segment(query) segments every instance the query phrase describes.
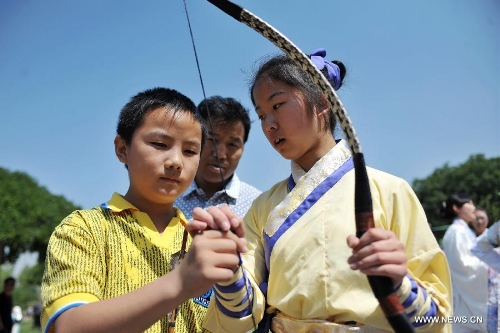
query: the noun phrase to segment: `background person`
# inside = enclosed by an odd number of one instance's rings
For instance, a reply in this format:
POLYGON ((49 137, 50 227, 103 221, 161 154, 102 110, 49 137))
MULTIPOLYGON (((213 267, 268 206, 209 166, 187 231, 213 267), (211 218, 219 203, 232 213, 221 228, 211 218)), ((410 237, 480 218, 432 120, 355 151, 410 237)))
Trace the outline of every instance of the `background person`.
MULTIPOLYGON (((453 221, 446 231, 442 243, 447 258, 451 273, 453 293, 453 316, 468 318, 478 317, 487 318, 488 290, 488 267, 472 254, 471 249, 475 243, 476 235, 469 225, 475 221, 475 207, 472 200, 467 194, 455 193, 450 195, 442 205, 441 210, 442 217, 453 221)), ((467 323, 463 321, 453 323, 453 333, 487 332, 487 319, 482 322, 474 322, 468 319, 467 323)))
MULTIPOLYGON (((498 313, 500 297, 499 298, 500 276, 500 249, 499 245, 500 225, 500 220, 485 230, 477 239, 471 250, 472 253, 489 266, 488 269, 488 288, 489 292, 488 303, 488 315, 487 319, 488 325, 488 332, 500 332, 500 326, 498 320, 498 313)), ((476 220, 480 220, 483 225, 489 225, 489 213, 484 209, 476 207, 476 220)))
POLYGON ((488 228, 490 219, 486 210, 486 209, 478 207, 475 207, 475 218, 470 224, 476 235, 477 236, 479 236, 488 228))
POLYGON ((0 333, 10 333, 12 329, 13 323, 12 316, 13 302, 13 298, 12 294, 15 287, 16 282, 15 278, 11 277, 7 277, 4 281, 2 294, 1 292, 0 297, 0 333))
POLYGON ((22 310, 20 306, 17 305, 13 307, 11 317, 12 315, 13 325, 11 331, 11 333, 19 333, 20 331, 20 325, 23 318, 23 315, 22 310))
POLYGON ((206 124, 208 132, 207 140, 202 150, 198 169, 194 180, 190 186, 175 203, 184 213, 189 221, 192 216, 192 210, 196 207, 204 208, 227 203, 235 213, 241 217, 245 215, 254 199, 259 195, 261 191, 239 179, 235 171, 243 154, 245 143, 247 142, 251 126, 251 122, 247 110, 236 99, 217 96, 212 96, 203 101, 198 105, 198 109, 206 124))
POLYGON ((472 248, 471 252, 475 255, 488 265, 500 273, 500 221, 497 221, 484 232, 481 236, 477 238, 476 242, 472 248))

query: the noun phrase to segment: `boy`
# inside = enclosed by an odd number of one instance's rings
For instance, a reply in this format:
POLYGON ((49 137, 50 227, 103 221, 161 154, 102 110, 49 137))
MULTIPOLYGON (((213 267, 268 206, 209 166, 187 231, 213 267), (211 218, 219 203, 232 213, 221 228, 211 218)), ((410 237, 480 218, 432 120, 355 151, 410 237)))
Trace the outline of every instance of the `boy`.
POLYGON ((191 100, 173 89, 156 88, 136 94, 121 110, 117 127, 117 135, 114 142, 116 155, 128 170, 130 183, 126 195, 114 193, 110 201, 92 209, 72 212, 55 230, 49 242, 46 264, 42 285, 42 298, 43 302, 42 323, 45 332, 57 331, 68 332, 173 332, 202 332, 201 323, 206 311, 201 297, 190 299, 204 294, 216 281, 227 281, 232 278, 239 262, 237 250, 244 251, 244 241, 230 233, 213 230, 204 232, 194 239, 183 261, 181 255, 187 239, 184 229, 186 220, 182 212, 174 207, 173 202, 188 188, 196 173, 205 136, 203 121, 191 100))

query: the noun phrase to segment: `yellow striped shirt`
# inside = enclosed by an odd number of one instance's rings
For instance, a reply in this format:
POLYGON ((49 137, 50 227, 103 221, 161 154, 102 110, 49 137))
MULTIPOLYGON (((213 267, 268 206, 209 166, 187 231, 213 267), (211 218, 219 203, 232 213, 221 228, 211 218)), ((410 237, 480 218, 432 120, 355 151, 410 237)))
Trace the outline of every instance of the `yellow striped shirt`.
MULTIPOLYGON (((148 215, 140 211, 115 192, 109 203, 91 209, 76 211, 65 218, 52 234, 49 242, 45 270, 42 283, 42 299, 43 303, 42 324, 46 333, 52 331, 52 323, 60 314, 69 308, 87 303, 116 297, 133 291, 170 272, 178 262, 178 256, 181 248, 185 219, 182 212, 176 208, 176 215, 162 234, 159 234, 148 215)), ((176 333, 206 332, 201 327, 210 297, 210 292, 181 305, 176 321, 176 333)), ((146 332, 166 332, 168 328, 167 312, 164 317, 149 328, 146 332)))

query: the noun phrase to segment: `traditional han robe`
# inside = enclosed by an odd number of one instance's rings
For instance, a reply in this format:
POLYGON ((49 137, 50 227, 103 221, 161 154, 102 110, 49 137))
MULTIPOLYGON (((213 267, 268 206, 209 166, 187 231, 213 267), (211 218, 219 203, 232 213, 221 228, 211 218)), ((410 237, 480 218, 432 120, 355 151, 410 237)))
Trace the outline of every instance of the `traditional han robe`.
MULTIPOLYGON (((356 233, 354 210, 354 173, 351 155, 347 146, 341 141, 306 173, 292 161, 292 176, 288 179, 278 183, 257 198, 245 217, 246 233, 249 251, 242 256, 244 270, 238 273, 236 280, 229 283, 216 285, 216 303, 211 301, 204 326, 212 331, 233 333, 251 331, 255 321, 259 323, 265 312, 277 313, 272 322, 272 329, 276 332, 385 332, 391 329, 368 283, 366 275, 350 269, 347 261, 352 252, 346 242, 347 236, 356 233)), ((439 323, 415 323, 415 316, 451 316, 451 283, 446 259, 429 227, 424 211, 411 188, 404 180, 377 170, 368 168, 373 206, 375 227, 393 231, 404 245, 408 263, 408 273, 398 291, 399 295, 412 322, 419 332, 450 332, 450 325, 439 323)))

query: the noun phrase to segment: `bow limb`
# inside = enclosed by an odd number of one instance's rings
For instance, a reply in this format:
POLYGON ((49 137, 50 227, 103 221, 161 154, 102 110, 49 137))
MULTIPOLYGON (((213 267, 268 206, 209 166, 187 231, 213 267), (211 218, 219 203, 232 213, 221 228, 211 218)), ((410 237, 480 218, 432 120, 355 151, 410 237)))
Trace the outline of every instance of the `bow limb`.
MULTIPOLYGON (((353 126, 347 112, 332 86, 322 73, 312 62, 309 57, 298 48, 295 44, 273 27, 249 11, 227 0, 207 0, 235 19, 247 25, 273 43, 286 54, 309 75, 313 82, 319 86, 330 107, 342 129, 347 142, 352 152, 355 172, 355 209, 356 231, 357 237, 361 237, 368 229, 374 227, 373 208, 368 176, 361 147, 353 126)), ((368 276, 369 283, 389 323, 396 332, 414 332, 413 327, 406 316, 402 305, 393 288, 391 278, 383 276, 368 276)))

